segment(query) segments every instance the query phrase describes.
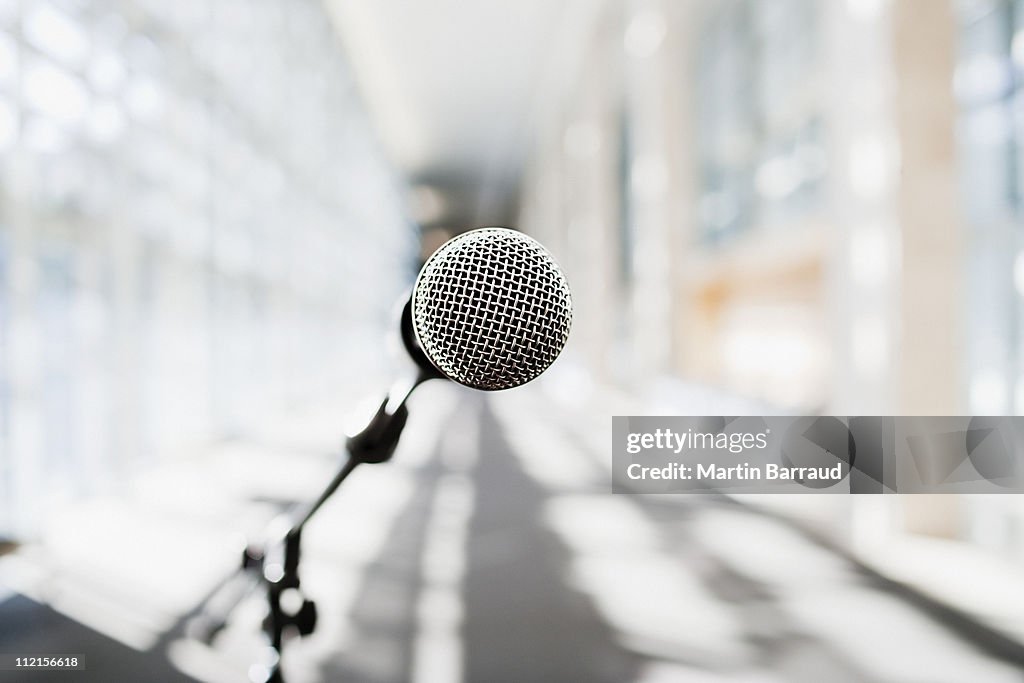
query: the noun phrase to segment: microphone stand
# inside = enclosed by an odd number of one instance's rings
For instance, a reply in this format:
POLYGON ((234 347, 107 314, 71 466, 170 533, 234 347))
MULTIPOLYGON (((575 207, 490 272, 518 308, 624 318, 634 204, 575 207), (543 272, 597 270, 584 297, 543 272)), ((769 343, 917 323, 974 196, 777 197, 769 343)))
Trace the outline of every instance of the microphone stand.
POLYGON ((386 463, 394 453, 408 418, 407 400, 417 386, 437 376, 420 370, 413 382, 397 393, 389 393, 365 428, 346 440, 347 461, 314 502, 310 504, 294 519, 283 535, 269 541, 263 551, 247 549, 243 563, 244 568, 256 571, 265 587, 270 612, 264 622, 264 629, 270 641, 273 663, 268 672, 267 683, 283 683, 281 661, 284 633, 290 627, 294 627, 302 637, 314 632, 317 619, 315 602, 304 598, 300 607, 294 611, 287 611, 282 604, 282 595, 289 590, 298 591, 300 587, 299 566, 301 551, 301 538, 304 527, 358 465, 386 463))
POLYGON ((303 597, 301 605, 297 610, 287 611, 282 604, 282 595, 289 590, 300 591, 299 567, 302 531, 306 524, 335 492, 359 464, 376 464, 386 462, 392 457, 408 418, 407 401, 415 389, 429 379, 446 379, 427 359, 417 342, 412 328, 411 307, 407 302, 401 314, 401 330, 403 342, 418 369, 412 381, 398 385, 389 392, 369 422, 360 432, 347 438, 345 443, 348 459, 322 493, 297 516, 283 534, 269 540, 263 549, 247 548, 243 560, 243 569, 254 569, 265 587, 269 611, 263 627, 270 641, 272 663, 265 679, 266 683, 285 683, 280 669, 284 632, 291 626, 303 637, 314 632, 317 619, 315 602, 303 597))

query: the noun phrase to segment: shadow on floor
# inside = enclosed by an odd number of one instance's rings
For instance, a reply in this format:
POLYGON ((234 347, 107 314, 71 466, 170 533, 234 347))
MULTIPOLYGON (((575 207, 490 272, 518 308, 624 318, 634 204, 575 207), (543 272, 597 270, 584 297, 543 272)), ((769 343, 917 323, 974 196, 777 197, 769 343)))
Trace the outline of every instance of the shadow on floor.
POLYGON ((78 654, 84 658, 85 671, 0 671, 0 681, 69 681, 89 683, 108 683, 114 681, 145 681, 149 683, 187 683, 195 680, 176 670, 166 658, 153 652, 140 652, 88 628, 42 604, 20 595, 16 595, 0 604, 0 652, 11 654, 44 654, 49 655, 78 654))

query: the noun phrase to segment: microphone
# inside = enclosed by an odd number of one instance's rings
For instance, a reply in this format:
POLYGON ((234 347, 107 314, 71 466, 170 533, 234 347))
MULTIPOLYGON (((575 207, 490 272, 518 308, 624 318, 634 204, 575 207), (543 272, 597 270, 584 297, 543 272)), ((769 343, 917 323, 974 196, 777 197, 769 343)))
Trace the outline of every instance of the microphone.
POLYGON ((553 363, 567 342, 572 320, 572 302, 568 282, 550 253, 538 242, 524 234, 507 228, 487 227, 460 234, 442 245, 425 263, 418 276, 403 315, 403 338, 407 349, 422 371, 437 371, 447 378, 474 389, 491 391, 514 388, 535 379, 553 363))
POLYGON ((572 318, 571 294, 566 278, 550 253, 539 242, 520 232, 506 228, 490 227, 468 231, 447 241, 427 259, 401 312, 401 338, 418 371, 414 377, 401 380, 387 395, 364 430, 347 438, 346 445, 351 460, 366 463, 382 463, 392 456, 408 417, 407 401, 418 386, 429 379, 448 379, 477 390, 493 391, 514 388, 535 379, 555 361, 568 339, 572 318))
MULTIPOLYGON (((535 379, 553 363, 567 342, 572 320, 571 294, 566 279, 550 253, 534 239, 512 229, 487 227, 460 234, 443 244, 424 264, 401 314, 401 335, 406 349, 419 370, 413 380, 390 392, 363 430, 346 438, 347 461, 321 494, 262 548, 248 548, 243 558, 243 569, 257 572, 266 588, 269 610, 264 626, 274 656, 265 681, 281 683, 280 657, 285 630, 293 627, 303 636, 313 633, 318 618, 315 604, 301 595, 299 571, 302 529, 359 464, 387 462, 394 453, 408 418, 407 401, 417 386, 430 379, 448 379, 477 390, 492 391, 514 388, 535 379), (302 597, 298 611, 286 610, 281 598, 288 589, 302 597)), ((213 634, 227 622, 218 618, 213 634)))

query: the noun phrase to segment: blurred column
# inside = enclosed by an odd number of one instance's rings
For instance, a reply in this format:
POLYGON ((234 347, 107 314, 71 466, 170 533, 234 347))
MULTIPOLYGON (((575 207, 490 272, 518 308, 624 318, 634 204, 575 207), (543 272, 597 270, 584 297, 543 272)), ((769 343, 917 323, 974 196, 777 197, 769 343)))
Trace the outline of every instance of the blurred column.
POLYGON ((965 326, 964 305, 966 251, 958 200, 958 185, 956 179, 954 131, 956 113, 952 85, 955 55, 955 23, 951 3, 931 0, 893 0, 893 44, 897 83, 897 120, 901 146, 902 172, 898 200, 898 212, 902 233, 900 412, 906 414, 957 414, 965 409, 963 375, 965 326))
POLYGON ((525 170, 519 220, 522 229, 536 237, 550 249, 564 269, 572 287, 575 308, 573 328, 566 354, 579 360, 597 377, 618 366, 608 362, 620 306, 617 268, 619 217, 619 136, 621 120, 621 15, 609 3, 588 1, 567 3, 559 27, 559 47, 542 77, 533 111, 533 144, 525 170))
POLYGON ((29 204, 31 159, 23 141, 19 137, 11 169, 9 190, 13 198, 7 213, 11 228, 11 250, 9 282, 10 312, 9 352, 8 367, 10 375, 10 525, 12 532, 22 538, 30 537, 38 531, 42 508, 38 493, 42 488, 45 472, 43 440, 44 432, 42 397, 42 367, 40 350, 40 328, 37 308, 39 271, 36 253, 33 222, 29 204))
POLYGON ((831 244, 826 273, 833 354, 833 391, 829 410, 838 414, 884 414, 895 409, 899 298, 899 227, 895 210, 898 175, 899 146, 894 121, 893 69, 890 39, 891 9, 887 0, 847 0, 822 4, 826 67, 825 96, 829 126, 829 147, 834 171, 830 175, 830 195, 836 232, 831 244))
POLYGON ((565 266, 572 277, 579 276, 579 286, 573 287, 575 313, 574 334, 586 340, 586 347, 581 349, 591 367, 602 368, 608 355, 615 317, 610 303, 616 298, 613 244, 618 226, 616 162, 618 149, 614 139, 619 123, 618 96, 621 82, 617 51, 608 49, 609 42, 618 37, 606 21, 598 30, 588 63, 593 66, 579 84, 573 106, 568 110, 563 139, 567 207, 566 218, 565 266))
MULTIPOLYGON (((123 210, 111 216, 107 234, 111 266, 111 344, 110 355, 112 372, 111 391, 111 414, 114 457, 108 475, 122 474, 129 468, 141 449, 141 367, 140 348, 142 332, 139 293, 141 258, 138 235, 130 217, 129 202, 122 204, 123 210)), ((111 178, 120 187, 127 187, 121 169, 112 169, 111 178)))
MULTIPOLYGON (((965 411, 963 384, 965 321, 966 250, 959 209, 954 130, 956 113, 953 88, 956 26, 951 3, 928 0, 892 0, 892 40, 896 82, 896 117, 901 147, 901 175, 897 203, 902 240, 902 260, 900 314, 899 414, 947 415, 965 411)), ((963 525, 959 498, 951 496, 911 496, 902 498, 903 527, 908 532, 948 538, 956 537, 963 525)))
MULTIPOLYGON (((33 153, 22 131, 26 125, 26 108, 24 102, 24 45, 17 45, 18 61, 12 93, 16 98, 18 129, 4 189, 9 201, 4 215, 10 226, 8 289, 10 306, 7 368, 9 375, 9 489, 10 532, 23 539, 38 533, 43 507, 40 494, 45 483, 44 439, 45 435, 43 392, 42 336, 38 310, 40 271, 37 255, 37 226, 31 209, 39 185, 33 182, 33 153)), ((25 9, 24 3, 17 3, 10 16, 21 20, 25 9)))
POLYGON ((673 370, 682 373, 702 365, 699 357, 706 352, 709 342, 704 324, 701 331, 692 329, 691 323, 707 309, 690 296, 689 275, 685 259, 697 241, 697 207, 699 203, 697 153, 694 135, 696 128, 696 86, 693 75, 696 71, 696 47, 703 10, 696 2, 688 1, 667 3, 669 25, 673 28, 666 36, 662 59, 666 62, 663 75, 666 108, 664 126, 664 152, 669 161, 669 181, 672 186, 666 198, 665 228, 669 237, 667 245, 671 250, 670 263, 672 358, 673 370))
MULTIPOLYGON (((673 52, 665 48, 669 25, 668 6, 661 0, 635 0, 629 4, 625 20, 624 46, 626 51, 625 78, 626 115, 629 123, 630 156, 628 162, 633 245, 632 284, 629 306, 629 326, 631 337, 631 368, 637 380, 667 372, 672 368, 674 327, 673 306, 674 283, 673 263, 678 260, 682 244, 679 227, 682 222, 674 210, 679 199, 679 180, 675 175, 680 164, 672 164, 673 147, 680 143, 670 132, 680 130, 679 111, 672 104, 669 93, 681 90, 672 80, 687 72, 680 65, 671 63, 673 52)), ((675 28, 686 23, 681 21, 670 24, 675 28)))

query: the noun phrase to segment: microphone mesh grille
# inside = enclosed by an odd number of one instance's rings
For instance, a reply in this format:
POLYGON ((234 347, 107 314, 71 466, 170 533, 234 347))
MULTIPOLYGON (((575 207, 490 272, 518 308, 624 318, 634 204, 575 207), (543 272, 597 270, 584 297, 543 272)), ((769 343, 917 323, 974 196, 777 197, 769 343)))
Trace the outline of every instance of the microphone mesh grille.
POLYGON ((539 243, 519 232, 502 228, 484 228, 458 235, 440 247, 428 260, 421 271, 413 291, 413 321, 418 340, 425 353, 441 372, 459 383, 481 390, 509 389, 528 382, 542 373, 558 356, 567 340, 572 318, 571 296, 566 279, 551 256, 539 243))

